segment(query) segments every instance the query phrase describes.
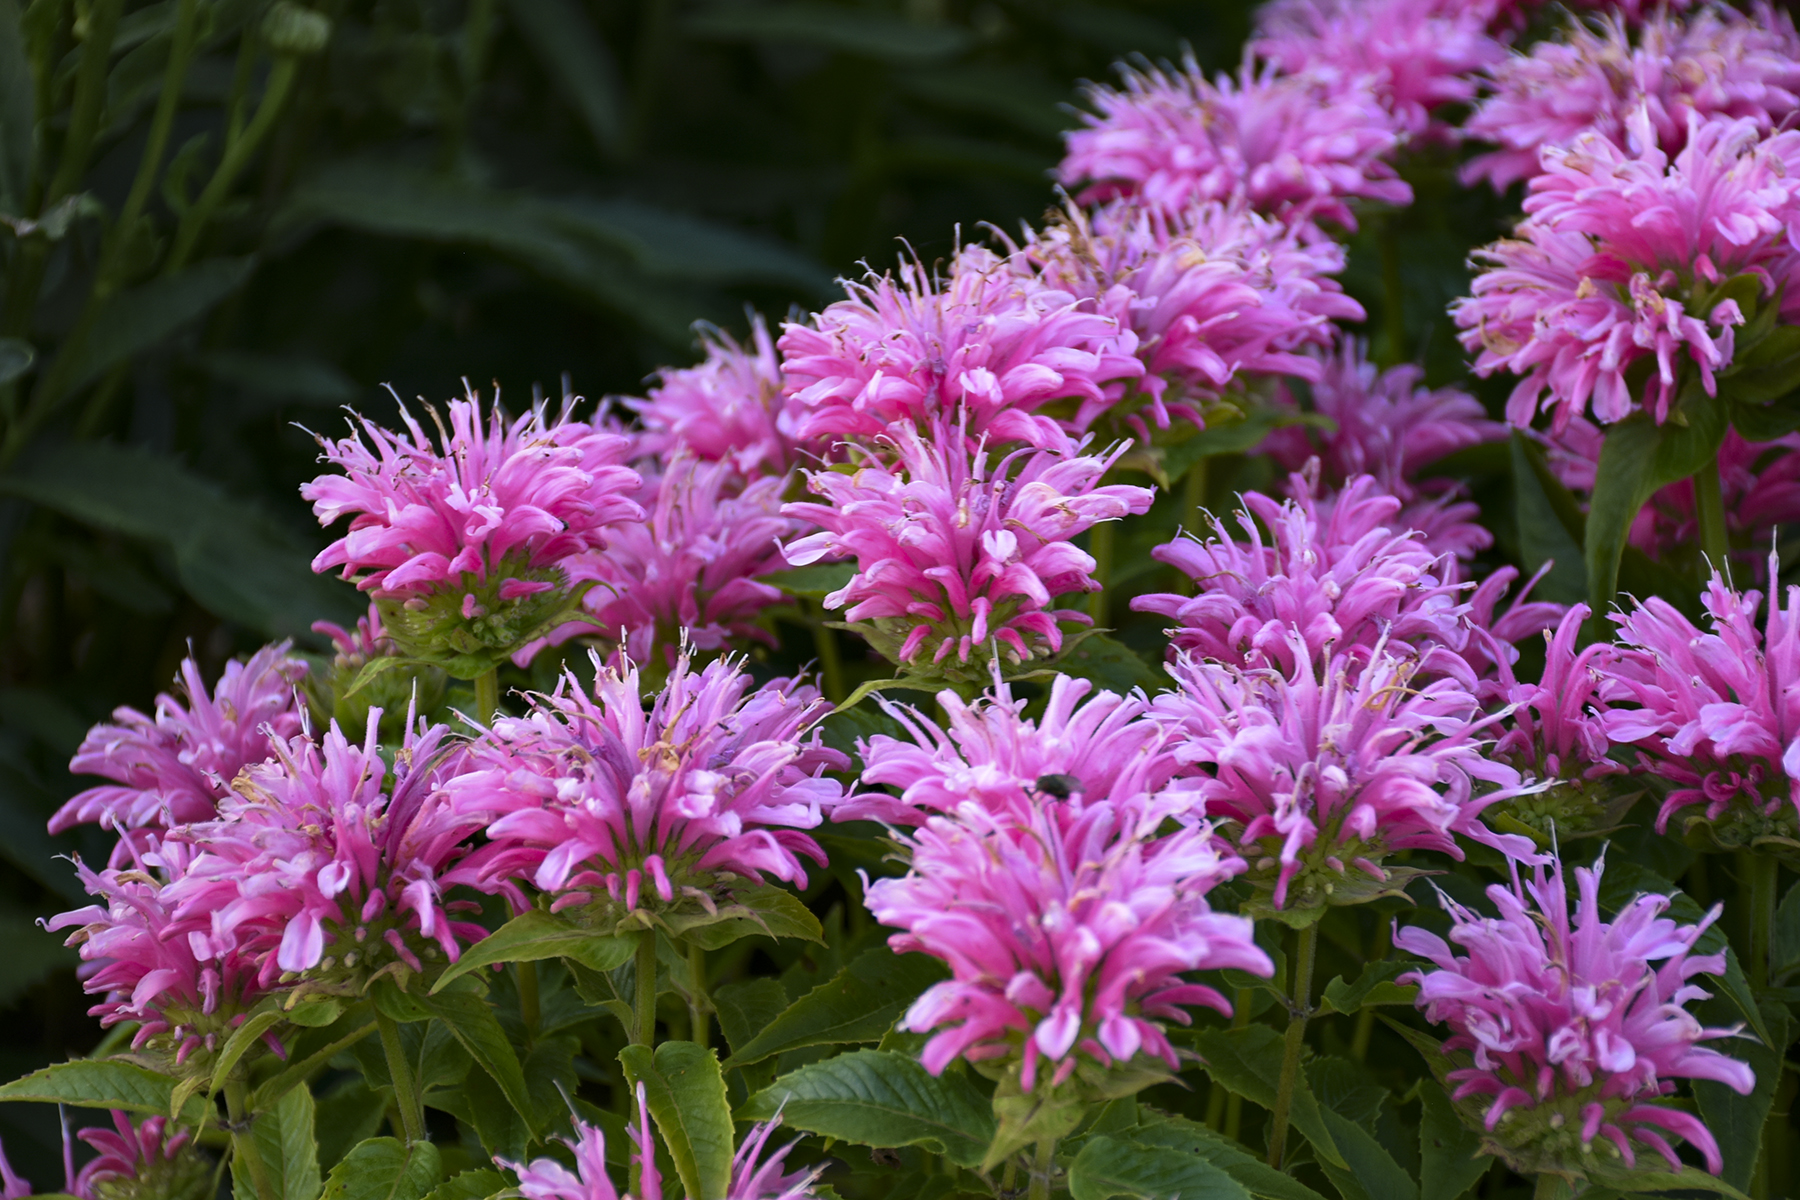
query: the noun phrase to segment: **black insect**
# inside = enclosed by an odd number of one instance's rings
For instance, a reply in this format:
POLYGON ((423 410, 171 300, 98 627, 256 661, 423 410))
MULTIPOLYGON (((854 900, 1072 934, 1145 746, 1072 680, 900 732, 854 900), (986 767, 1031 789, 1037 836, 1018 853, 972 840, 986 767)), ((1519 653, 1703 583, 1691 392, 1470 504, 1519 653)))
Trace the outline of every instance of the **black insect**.
POLYGON ((1083 790, 1081 782, 1075 777, 1065 774, 1052 774, 1041 776, 1036 782, 1036 790, 1058 799, 1066 799, 1074 792, 1083 790))

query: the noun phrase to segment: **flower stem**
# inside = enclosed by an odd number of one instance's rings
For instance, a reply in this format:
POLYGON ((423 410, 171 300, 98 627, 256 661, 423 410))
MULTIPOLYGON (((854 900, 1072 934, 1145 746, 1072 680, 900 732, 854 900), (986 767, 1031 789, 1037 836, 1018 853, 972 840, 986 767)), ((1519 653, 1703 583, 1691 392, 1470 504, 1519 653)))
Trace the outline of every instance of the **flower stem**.
POLYGON ((1271 1127, 1267 1158, 1268 1164, 1277 1169, 1281 1167, 1288 1130, 1293 1095, 1297 1085, 1301 1053, 1310 1006, 1310 991, 1320 923, 1316 921, 1299 931, 1289 1003, 1289 1022, 1286 1029, 1284 1051, 1271 1127))
POLYGON ((704 948, 695 943, 690 943, 687 947, 691 990, 689 1003, 690 1019, 690 1029, 689 1040, 702 1046, 707 1046, 710 1037, 706 985, 706 965, 704 948))
POLYGON ((491 722, 499 707, 498 667, 488 669, 474 679, 474 698, 476 719, 485 726, 491 722))
POLYGON ((1045 1138, 1036 1143, 1033 1164, 1029 1179, 1028 1200, 1049 1200, 1051 1193, 1051 1178, 1054 1171, 1054 1155, 1056 1138, 1045 1138))
POLYGON ((847 694, 844 687, 842 659, 835 631, 825 625, 826 614, 822 604, 808 604, 807 608, 811 621, 815 650, 819 660, 820 682, 826 698, 835 704, 843 701, 847 694))
POLYGON ((635 1028, 633 1032, 633 1044, 653 1046, 657 994, 656 981, 656 933, 653 929, 643 932, 637 949, 635 963, 635 1028))
POLYGON ((535 1042, 541 1023, 539 984, 535 961, 523 961, 516 964, 517 972, 517 983, 522 1019, 529 1038, 535 1042))
POLYGON ((1382 219, 1378 237, 1383 279, 1383 331, 1387 343, 1382 365, 1391 365, 1405 361, 1407 357, 1403 275, 1393 215, 1382 219))
POLYGON ((232 1129, 231 1140, 233 1154, 243 1160, 256 1194, 259 1200, 281 1200, 270 1184, 265 1167, 255 1142, 252 1116, 245 1112, 246 1089, 242 1081, 234 1080, 227 1083, 225 1089, 228 1114, 232 1129))
POLYGON ((1718 459, 1716 455, 1692 476, 1692 480, 1702 551, 1713 570, 1723 572, 1727 569, 1728 541, 1718 459))
POLYGON ((1089 549, 1096 563, 1094 577, 1100 585, 1099 589, 1089 594, 1089 613, 1096 627, 1105 627, 1107 622, 1109 597, 1107 589, 1113 564, 1115 537, 1114 522, 1104 521, 1091 527, 1089 549))
POLYGON ((1748 885, 1750 913, 1750 947, 1749 978, 1754 991, 1768 987, 1778 887, 1779 862, 1773 856, 1745 850, 1741 856, 1742 872, 1748 885))
POLYGON ((1564 1200, 1569 1194, 1568 1189, 1562 1177, 1551 1173, 1542 1173, 1537 1176, 1533 1196, 1535 1200, 1564 1200))
POLYGON ((399 1111, 402 1129, 409 1144, 424 1139, 423 1123, 412 1065, 408 1062, 400 1037, 397 1022, 377 1009, 376 1020, 394 1089, 396 1106, 399 1111))

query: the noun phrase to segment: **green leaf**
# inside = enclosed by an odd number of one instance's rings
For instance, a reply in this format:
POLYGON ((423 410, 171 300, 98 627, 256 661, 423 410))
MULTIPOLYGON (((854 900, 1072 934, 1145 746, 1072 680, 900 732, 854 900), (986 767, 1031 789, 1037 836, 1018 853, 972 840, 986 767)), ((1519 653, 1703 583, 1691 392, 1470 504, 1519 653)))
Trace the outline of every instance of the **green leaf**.
POLYGON ((1069 122, 1064 110, 1068 96, 1065 87, 1052 84, 1036 72, 985 62, 979 65, 960 65, 911 71, 896 75, 894 82, 904 91, 941 107, 1001 119, 1018 129, 1047 138, 1058 138, 1069 122))
POLYGON ((443 1023, 503 1092, 509 1102, 528 1123, 532 1122, 534 1110, 516 1052, 507 1038, 495 1012, 484 996, 471 991, 454 990, 432 995, 408 994, 411 1000, 443 1023))
POLYGON ((769 584, 792 596, 820 600, 845 586, 855 574, 856 567, 854 562, 816 564, 774 572, 757 576, 757 582, 769 584))
POLYGON ((1481 1136, 1463 1125, 1442 1088, 1427 1085, 1420 1088, 1421 1110, 1420 1133, 1421 1167, 1421 1200, 1456 1200, 1470 1190, 1489 1170, 1494 1159, 1481 1152, 1481 1136))
POLYGON ((11 1005, 27 990, 53 971, 75 967, 79 961, 75 951, 63 945, 60 938, 46 933, 28 913, 0 908, 0 961, 5 963, 5 970, 0 972, 0 1006, 11 1005))
POLYGON ((729 1187, 735 1141, 732 1118, 720 1065, 712 1049, 689 1042, 669 1041, 654 1048, 640 1045, 626 1046, 619 1055, 631 1084, 644 1083, 649 1107, 689 1197, 695 1200, 723 1200, 729 1187))
POLYGON ((1072 1200, 1106 1200, 1118 1196, 1156 1200, 1178 1196, 1183 1200, 1248 1200, 1251 1195, 1237 1180, 1202 1157, 1170 1149, 1150 1148, 1120 1138, 1101 1136, 1089 1139, 1068 1169, 1068 1185, 1072 1200))
POLYGON ((253 257, 209 259, 172 275, 159 277, 114 296, 102 309, 87 336, 74 346, 64 346, 63 354, 75 354, 75 365, 65 387, 71 393, 114 367, 163 342, 183 326, 200 317, 246 282, 256 266, 253 257))
MULTIPOLYGON (((1211 1078, 1231 1092, 1273 1111, 1283 1054, 1283 1037, 1269 1026, 1253 1025, 1243 1028, 1202 1030, 1195 1036, 1195 1046, 1204 1059, 1203 1066, 1211 1078)), ((1350 1167, 1337 1145, 1320 1106, 1309 1087, 1302 1082, 1296 1085, 1290 1108, 1290 1122, 1312 1145, 1322 1163, 1345 1171, 1350 1167)))
POLYGON ((1161 452, 1161 470, 1170 482, 1181 480, 1194 465, 1207 458, 1225 454, 1248 452, 1258 445, 1275 429, 1295 425, 1332 425, 1331 421, 1314 414, 1264 404, 1251 408, 1239 421, 1217 419, 1183 440, 1170 445, 1161 452))
POLYGON ((252 1126, 252 1141, 273 1195, 261 1197, 251 1181, 248 1165, 234 1155, 232 1162, 235 1195, 242 1197, 256 1197, 260 1200, 317 1200, 321 1190, 320 1170, 315 1137, 315 1108, 312 1094, 305 1087, 289 1091, 275 1108, 257 1115, 252 1126))
POLYGON ((801 1067, 746 1101, 736 1115, 741 1120, 768 1120, 779 1111, 787 1124, 804 1131, 872 1147, 891 1148, 916 1145, 968 1168, 981 1163, 996 1128, 990 1102, 964 1078, 952 1070, 934 1078, 914 1059, 892 1051, 860 1050, 801 1067))
POLYGON ((1348 983, 1340 976, 1333 978, 1323 991, 1321 1013, 1352 1014, 1365 1007, 1402 1004, 1412 1004, 1417 993, 1417 986, 1404 986, 1393 982, 1402 974, 1417 969, 1415 964, 1400 962, 1372 962, 1367 964, 1354 983, 1348 983))
POLYGON ((281 1021, 283 1014, 271 1003, 269 1009, 251 1014, 234 1030, 219 1051, 208 1086, 208 1090, 215 1093, 222 1087, 241 1058, 254 1046, 261 1042, 262 1035, 281 1021))
POLYGON ((213 350, 194 356, 193 363, 213 378, 258 395, 282 398, 320 406, 343 406, 355 402, 361 392, 357 384, 324 359, 305 355, 268 355, 239 350, 213 350))
POLYGON ((1348 1163, 1348 1167, 1339 1167, 1321 1156, 1320 1166, 1346 1200, 1418 1200, 1418 1186, 1371 1133, 1345 1116, 1330 1108, 1321 1108, 1322 1116, 1337 1149, 1348 1163))
POLYGON ((921 954, 897 955, 884 945, 865 951, 831 979, 799 999, 726 1062, 727 1067, 747 1065, 789 1050, 811 1046, 878 1041, 923 990, 947 976, 940 961, 921 954))
MULTIPOLYGON (((174 1080, 140 1065, 115 1059, 76 1060, 43 1068, 0 1087, 0 1101, 28 1101, 65 1104, 75 1107, 117 1109, 148 1115, 168 1115, 174 1080)), ((191 1112, 187 1119, 198 1119, 191 1112)))
POLYGON ((625 101, 615 61, 580 5, 570 0, 512 0, 509 6, 514 24, 565 99, 574 107, 603 157, 617 157, 623 149, 625 130, 625 101))
POLYGON ((1774 925, 1771 950, 1771 974, 1778 979, 1800 965, 1800 883, 1789 887, 1778 908, 1774 925))
POLYGON ((733 1052, 733 1057, 747 1048, 754 1038, 789 1007, 788 995, 778 979, 760 976, 714 988, 710 996, 719 1020, 721 1030, 733 1052))
POLYGON ((0 0, 0 213, 23 216, 26 197, 30 189, 31 169, 37 126, 33 79, 17 0, 0 0))
MULTIPOLYGON (((842 702, 836 706, 833 713, 842 713, 854 708, 869 696, 881 691, 896 690, 909 690, 930 695, 936 688, 908 677, 903 677, 869 679, 861 684, 842 702)), ((850 628, 833 623, 833 628, 850 628)))
POLYGON ((1045 665, 1045 669, 1094 681, 1100 688, 1122 694, 1136 687, 1154 691, 1167 683, 1166 677, 1152 667, 1134 650, 1104 633, 1095 632, 1089 634, 1045 665))
POLYGON ((1598 1169, 1589 1171, 1590 1184, 1598 1184, 1623 1194, 1663 1193, 1700 1191, 1728 1197, 1732 1200, 1751 1200, 1745 1193, 1722 1179, 1691 1166, 1684 1166, 1680 1172, 1672 1172, 1661 1166, 1634 1168, 1598 1169))
POLYGON ((1734 402, 1733 421, 1743 431, 1742 421, 1747 419, 1760 434, 1766 427, 1787 426, 1782 432, 1792 432, 1793 404, 1775 404, 1773 412, 1763 406, 1789 398, 1800 385, 1800 326, 1776 325, 1752 346, 1741 344, 1729 370, 1720 374, 1719 385, 1721 395, 1734 402))
POLYGON ((1583 547, 1586 520, 1576 500, 1549 469, 1541 449, 1516 430, 1511 437, 1511 454, 1517 524, 1523 570, 1530 576, 1548 562, 1555 563, 1539 584, 1536 595, 1568 605, 1589 598, 1583 547))
POLYGON ((557 915, 530 909, 467 949, 454 965, 446 969, 431 989, 435 995, 456 979, 471 972, 496 963, 536 961, 552 958, 570 958, 599 972, 609 971, 629 960, 636 951, 637 938, 605 936, 580 927, 557 915))
POLYGON ((661 921, 671 937, 680 938, 705 950, 717 950, 744 937, 756 935, 821 942, 823 931, 816 916, 793 894, 776 885, 765 885, 737 892, 729 904, 720 905, 714 914, 699 912, 663 917, 661 921))
POLYGON ((509 1189, 512 1185, 504 1175, 492 1169, 478 1168, 460 1172, 430 1192, 424 1200, 485 1200, 509 1189))
POLYGON ((345 1011, 344 1001, 333 997, 316 997, 283 1010, 283 1016, 289 1023, 305 1028, 324 1028, 336 1023, 345 1011))
POLYGON ((427 1141, 405 1144, 394 1138, 382 1137, 367 1140, 354 1147, 331 1172, 326 1182, 321 1200, 421 1200, 438 1181, 441 1175, 440 1157, 436 1146, 427 1141))
POLYGON ((315 1118, 320 1166, 328 1171, 344 1158, 352 1147, 378 1133, 384 1121, 389 1101, 387 1095, 370 1087, 364 1078, 356 1077, 317 1100, 315 1118))
MULTIPOLYGON (((30 344, 19 338, 7 337, 0 339, 0 387, 11 383, 27 373, 35 361, 35 351, 30 344)), ((0 0, 1 9, 11 0, 0 0)))
POLYGON ((1268 1166, 1264 1161, 1246 1152, 1241 1144, 1189 1119, 1164 1115, 1124 1134, 1139 1145, 1167 1148, 1201 1156, 1233 1177, 1257 1200, 1325 1200, 1321 1195, 1284 1172, 1268 1166))
POLYGON ((275 1076, 259 1085, 253 1096, 253 1107, 265 1108, 274 1104, 291 1089, 306 1083, 326 1067, 337 1054, 354 1046, 375 1031, 376 1024, 369 1016, 368 1010, 359 1006, 354 1018, 346 1023, 350 1027, 343 1035, 305 1054, 275 1076))
POLYGON ((689 18, 684 25, 690 36, 714 40, 751 41, 785 45, 808 45, 881 61, 910 64, 950 59, 971 44, 968 32, 948 24, 922 24, 874 11, 811 3, 779 3, 765 6, 722 5, 689 18))
POLYGON ((1711 1080, 1694 1080, 1693 1090, 1700 1117, 1717 1140, 1723 1161, 1721 1179, 1744 1191, 1750 1187, 1762 1145, 1764 1130, 1783 1068, 1781 1048, 1788 1046, 1791 1025, 1786 1006, 1772 1003, 1763 1006, 1762 1012, 1774 1049, 1746 1036, 1712 1044, 1715 1049, 1747 1063, 1755 1074, 1755 1084, 1749 1095, 1741 1095, 1725 1085, 1711 1080))

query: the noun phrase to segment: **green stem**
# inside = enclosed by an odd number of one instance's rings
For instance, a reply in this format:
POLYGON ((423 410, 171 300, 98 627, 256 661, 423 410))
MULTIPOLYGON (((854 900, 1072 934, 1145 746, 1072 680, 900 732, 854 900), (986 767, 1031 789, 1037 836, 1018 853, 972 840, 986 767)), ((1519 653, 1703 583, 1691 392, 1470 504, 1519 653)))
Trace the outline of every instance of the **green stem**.
POLYGON ((646 930, 642 935, 637 949, 635 963, 636 968, 633 1043, 650 1047, 654 1044, 655 1017, 657 996, 656 979, 657 962, 656 949, 657 936, 655 930, 646 930))
POLYGON ((232 1128, 231 1141, 233 1154, 243 1160, 252 1182, 258 1200, 281 1200, 269 1182, 265 1166, 256 1145, 251 1115, 245 1112, 246 1089, 243 1082, 234 1080, 227 1083, 225 1090, 229 1120, 232 1128))
POLYGON ((1727 557, 1729 548, 1718 460, 1716 455, 1692 477, 1695 500, 1696 514, 1700 529, 1701 548, 1712 569, 1723 572, 1727 569, 1727 557))
POLYGON ((825 625, 826 616, 822 604, 807 604, 816 651, 818 657, 822 688, 827 699, 834 703, 841 703, 847 695, 844 685, 842 658, 835 631, 825 625))
POLYGON ((689 1040, 702 1046, 707 1046, 710 1036, 706 984, 706 962, 704 949, 696 943, 690 943, 687 947, 691 990, 689 1003, 690 1019, 690 1029, 689 1040))
POLYGON ((494 667, 476 677, 474 681, 474 700, 476 720, 483 726, 490 724, 499 708, 498 668, 494 667))
POLYGON ((424 1139, 423 1123, 413 1068, 407 1059, 400 1037, 397 1023, 390 1017, 377 1010, 376 1021, 394 1088, 396 1106, 399 1111, 403 1131, 408 1144, 424 1139))
POLYGON ((1567 1185, 1562 1177, 1551 1173, 1542 1173, 1537 1176, 1533 1194, 1534 1200, 1560 1200, 1568 1194, 1567 1185))
POLYGON ((1269 1165, 1277 1169, 1281 1167, 1288 1130, 1292 1101, 1297 1086, 1301 1054, 1310 1007, 1311 984, 1320 923, 1316 921, 1299 932, 1289 1004, 1290 1017, 1285 1036, 1284 1054, 1273 1113, 1267 1159, 1269 1165))
POLYGON ((535 960, 517 962, 517 984, 522 1018, 529 1039, 535 1042, 541 1023, 539 983, 535 960))
POLYGON ((180 0, 167 68, 136 177, 102 253, 91 303, 103 302, 118 287, 121 260, 161 169, 198 33, 198 0, 180 0))
POLYGON ((1383 330, 1387 343, 1383 366, 1403 362, 1407 355, 1404 304, 1404 286, 1398 244, 1393 226, 1393 216, 1383 219, 1379 236, 1383 284, 1383 330))
POLYGON ((1094 577, 1100 585, 1100 589, 1089 594, 1089 612, 1096 627, 1106 627, 1110 596, 1107 590, 1114 559, 1115 537, 1115 522, 1104 521, 1093 526, 1090 532, 1090 551, 1096 563, 1094 577))
MULTIPOLYGON (((1236 1142, 1240 1140, 1243 1102, 1241 1095, 1233 1092, 1226 1099, 1223 1131, 1229 1140, 1236 1142)), ((1250 1022, 1250 1006, 1253 996, 1249 988, 1237 989, 1233 1004, 1232 1028, 1247 1028, 1250 1022)))
POLYGON ((1759 991, 1768 986, 1772 953, 1773 933, 1778 887, 1779 862, 1772 856, 1751 851, 1741 852, 1741 865, 1748 884, 1750 913, 1750 952, 1749 977, 1753 990, 1759 991))
POLYGON ((1056 1139, 1049 1138, 1038 1141, 1036 1144, 1028 1191, 1028 1200, 1048 1200, 1051 1195, 1051 1179, 1054 1172, 1054 1155, 1056 1139))

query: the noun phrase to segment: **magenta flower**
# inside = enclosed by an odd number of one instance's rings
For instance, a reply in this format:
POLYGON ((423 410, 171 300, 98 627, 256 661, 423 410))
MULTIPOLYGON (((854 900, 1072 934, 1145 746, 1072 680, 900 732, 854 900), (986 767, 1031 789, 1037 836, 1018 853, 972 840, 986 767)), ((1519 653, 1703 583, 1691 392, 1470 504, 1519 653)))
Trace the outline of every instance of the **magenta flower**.
POLYGON ((1097 312, 1091 302, 1010 271, 1005 261, 985 249, 966 248, 954 258, 948 277, 938 278, 916 262, 902 262, 899 272, 845 285, 851 298, 830 305, 809 324, 787 324, 779 343, 791 401, 782 429, 801 439, 827 435, 878 436, 902 419, 926 425, 942 419, 949 430, 966 418, 968 434, 1058 448, 1067 440, 1056 422, 1033 411, 1056 400, 1095 404, 1123 393, 1124 383, 1141 375, 1135 337, 1113 317, 1097 312))
POLYGON ((1190 56, 1180 68, 1121 69, 1123 88, 1091 87, 1087 98, 1098 113, 1081 115, 1085 127, 1066 134, 1067 151, 1058 178, 1084 203, 1130 197, 1172 216, 1211 200, 1238 200, 1289 223, 1324 220, 1355 229, 1351 198, 1409 205, 1413 193, 1384 160, 1398 145, 1398 134, 1368 81, 1333 81, 1314 74, 1284 75, 1245 66, 1236 79, 1224 75, 1210 83, 1190 56))
POLYGON ((1673 1091, 1675 1078, 1712 1079, 1747 1095, 1756 1082, 1749 1066, 1696 1043, 1733 1035, 1733 1030, 1703 1028, 1684 1006, 1709 994, 1688 981, 1697 974, 1724 974, 1724 954, 1694 955, 1696 944, 1720 913, 1718 906, 1696 925, 1682 926, 1661 915, 1671 904, 1666 896, 1640 895, 1609 923, 1603 919, 1598 895, 1604 864, 1575 869, 1578 894, 1571 914, 1560 860, 1552 858, 1529 885, 1486 889, 1501 916, 1484 918, 1441 896, 1453 923, 1450 939, 1468 952, 1459 959, 1442 938, 1414 926, 1396 931, 1395 945, 1436 965, 1401 978, 1419 984, 1417 1002, 1432 1022, 1448 1022, 1453 1033, 1443 1047, 1460 1065, 1446 1074, 1465 1121, 1489 1134, 1483 1145, 1517 1170, 1577 1176, 1636 1162, 1632 1140, 1657 1150, 1675 1171, 1682 1166, 1665 1135, 1679 1135, 1700 1151, 1715 1175, 1722 1167, 1714 1136, 1697 1116, 1653 1101, 1673 1091))
POLYGON ((1272 0, 1260 9, 1249 51, 1289 73, 1311 72, 1357 88, 1371 87, 1399 130, 1412 139, 1453 140, 1456 132, 1432 115, 1444 106, 1465 104, 1475 97, 1478 73, 1504 59, 1507 49, 1487 33, 1491 5, 1450 0, 1272 0))
POLYGON ((1489 68, 1491 92, 1465 122, 1463 133, 1472 139, 1496 143, 1501 149, 1473 158, 1462 171, 1465 182, 1486 178, 1498 191, 1537 173, 1543 146, 1568 146, 1590 129, 1620 145, 1627 142, 1627 118, 1642 105, 1661 150, 1674 155, 1685 146, 1691 116, 1747 118, 1766 133, 1800 106, 1800 42, 1789 14, 1759 0, 1749 15, 1725 5, 1712 5, 1685 19, 1658 8, 1631 37, 1624 12, 1613 12, 1593 24, 1569 21, 1562 39, 1548 39, 1489 68))
POLYGON ((76 1135, 99 1153, 82 1168, 75 1179, 70 1193, 82 1200, 181 1200, 210 1194, 213 1182, 211 1164, 205 1156, 187 1151, 191 1136, 187 1130, 171 1131, 167 1117, 149 1116, 136 1123, 126 1112, 112 1110, 114 1130, 95 1127, 82 1129, 76 1135))
POLYGON ((1251 861, 1253 882, 1272 908, 1303 914, 1372 898, 1396 886, 1394 871, 1381 865, 1388 853, 1422 847, 1462 858, 1457 834, 1518 857, 1533 853, 1529 837, 1495 834, 1480 820, 1483 810, 1525 789, 1517 770, 1488 756, 1486 732, 1494 723, 1465 684, 1449 677, 1419 684, 1412 662, 1389 654, 1381 641, 1363 655, 1334 655, 1316 666, 1294 634, 1293 668, 1239 667, 1182 656, 1169 668, 1180 690, 1156 697, 1155 713, 1175 724, 1177 755, 1199 778, 1198 794, 1208 816, 1233 823, 1239 845, 1251 861))
POLYGON ((184 659, 179 679, 180 697, 160 693, 153 718, 127 706, 114 710, 114 723, 93 727, 70 763, 71 773, 103 776, 116 782, 83 790, 64 804, 48 823, 51 834, 82 824, 96 823, 126 835, 113 855, 117 866, 128 858, 133 831, 157 833, 181 824, 211 818, 241 768, 271 757, 270 730, 277 739, 290 737, 300 728, 300 707, 296 701, 296 687, 308 673, 306 663, 290 654, 291 642, 263 647, 245 662, 228 662, 214 689, 208 692, 195 659, 184 659))
POLYGON ((896 457, 891 465, 864 447, 856 470, 809 472, 809 489, 827 502, 786 504, 781 511, 822 529, 786 546, 786 560, 799 567, 828 558, 853 557, 859 572, 824 601, 826 609, 841 609, 891 662, 946 671, 975 665, 969 679, 985 676, 992 642, 1015 664, 1062 649, 1061 620, 1091 623, 1084 613, 1050 608, 1057 595, 1098 590, 1095 559, 1073 544, 1072 538, 1101 522, 1148 510, 1154 494, 1146 488, 1098 483, 1126 448, 1123 444, 1103 456, 1017 449, 993 464, 986 447, 971 448, 965 430, 939 423, 924 432, 904 421, 881 438, 881 448, 896 457))
POLYGON ((923 992, 902 1020, 901 1029, 936 1033, 923 1050, 922 1063, 937 1074, 959 1055, 975 1063, 998 1059, 1020 1093, 1036 1091, 1041 1063, 1050 1063, 1049 1087, 1062 1086, 1084 1059, 1107 1069, 1142 1054, 1178 1066, 1161 1021, 1189 1021, 1183 1005, 1204 1004, 1229 1014, 1230 1006, 1214 988, 1184 980, 1183 972, 1231 967, 1269 976, 1273 965, 1253 941, 1249 918, 1212 912, 1204 895, 1244 865, 1221 849, 1204 822, 1154 836, 1171 808, 1040 800, 1024 812, 993 812, 977 804, 963 804, 954 817, 937 816, 899 838, 912 863, 909 874, 866 884, 866 904, 880 922, 906 931, 889 939, 896 952, 920 951, 946 961, 954 977, 923 992))
POLYGON ((552 911, 591 904, 625 917, 640 908, 698 903, 710 909, 713 892, 734 877, 760 883, 765 875, 805 886, 801 855, 824 864, 824 854, 806 831, 842 798, 842 786, 823 772, 847 768, 848 759, 823 745, 815 723, 830 709, 811 686, 779 679, 755 689, 741 659, 718 659, 697 672, 683 655, 647 712, 637 669, 601 667, 591 695, 568 673, 552 695, 532 697, 532 712, 521 718, 501 717, 472 750, 468 769, 446 785, 447 803, 464 811, 488 813, 487 842, 459 868, 455 879, 507 895, 518 911, 530 907, 521 881, 553 896, 552 911))
POLYGON ((484 936, 482 928, 449 915, 462 905, 445 901, 446 876, 484 824, 485 814, 454 806, 442 790, 461 768, 463 748, 447 742, 447 726, 409 725, 391 774, 378 745, 379 710, 370 710, 364 744, 352 745, 334 721, 321 744, 304 735, 277 747, 278 760, 248 769, 216 820, 182 828, 171 836, 194 848, 184 874, 163 893, 178 919, 201 923, 188 939, 202 960, 254 962, 259 987, 270 988, 295 976, 367 979, 383 969, 423 970, 422 957, 457 961, 462 945, 484 936))
POLYGON ((878 790, 865 792, 835 809, 834 820, 875 819, 889 825, 919 825, 932 815, 954 815, 963 804, 974 804, 993 813, 1023 813, 1049 796, 1136 805, 1147 804, 1167 791, 1179 767, 1165 729, 1146 718, 1150 705, 1141 693, 1093 692, 1093 683, 1058 673, 1040 718, 1025 718, 1026 700, 1015 700, 1008 684, 996 684, 992 695, 970 704, 949 689, 936 697, 948 720, 946 730, 918 710, 889 703, 883 707, 907 731, 907 740, 878 733, 859 746, 864 784, 900 788, 898 798, 878 790))
POLYGON ((2 1145, 0 1147, 0 1197, 4 1200, 24 1200, 33 1194, 33 1187, 31 1183, 16 1174, 6 1156, 2 1145))
POLYGON ((1528 426, 1546 390, 1556 432, 1587 411, 1601 424, 1620 420, 1642 406, 1660 422, 1667 417, 1684 359, 1712 395, 1716 373, 1733 359, 1733 328, 1745 319, 1735 300, 1707 301, 1708 289, 1730 276, 1752 272, 1770 296, 1800 269, 1784 223, 1800 210, 1800 132, 1761 137, 1753 120, 1694 122, 1687 144, 1672 164, 1656 143, 1644 108, 1629 117, 1630 151, 1599 133, 1583 133, 1569 148, 1547 147, 1515 236, 1475 253, 1491 266, 1474 280, 1473 294, 1451 306, 1465 347, 1480 354, 1474 368, 1483 376, 1504 368, 1522 377, 1508 402, 1507 417, 1515 426, 1528 426), (1639 361, 1653 364, 1640 394, 1635 397, 1626 375, 1639 361))
POLYGON ((781 363, 762 317, 752 318, 751 343, 744 347, 720 330, 701 335, 706 359, 695 367, 659 371, 659 386, 651 389, 646 400, 629 399, 624 402, 641 420, 646 431, 638 438, 637 454, 664 459, 684 449, 700 460, 728 462, 747 478, 784 473, 798 465, 811 447, 791 441, 779 424, 791 401, 784 396, 781 363))
MULTIPOLYGON (((1600 717, 1605 734, 1615 743, 1637 745, 1643 768, 1674 784, 1658 815, 1659 833, 1676 812, 1701 805, 1713 838, 1728 846, 1750 846, 1763 837, 1793 838, 1800 809, 1800 634, 1800 588, 1789 587, 1785 607, 1771 598, 1764 632, 1754 624, 1762 593, 1734 590, 1715 572, 1703 597, 1709 628, 1703 632, 1665 601, 1655 597, 1617 615, 1619 651, 1599 694, 1609 707, 1600 717)), ((1768 577, 1778 577, 1773 561, 1768 577)))

